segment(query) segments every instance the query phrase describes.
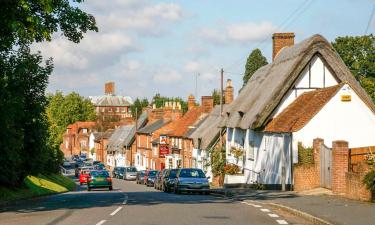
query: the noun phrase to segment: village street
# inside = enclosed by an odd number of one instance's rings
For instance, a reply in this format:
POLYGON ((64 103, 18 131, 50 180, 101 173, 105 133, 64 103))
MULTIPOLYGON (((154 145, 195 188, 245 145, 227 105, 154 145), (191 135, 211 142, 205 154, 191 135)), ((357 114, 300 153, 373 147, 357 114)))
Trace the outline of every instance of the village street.
POLYGON ((226 224, 247 225, 265 224, 269 225, 276 224, 310 224, 309 222, 283 212, 262 206, 255 207, 247 204, 241 204, 241 202, 210 195, 190 195, 186 194, 178 195, 165 193, 143 185, 138 185, 130 181, 118 180, 114 180, 114 190, 110 192, 98 190, 88 193, 84 187, 80 191, 57 195, 36 200, 24 202, 15 206, 10 206, 2 208, 0 214, 0 225, 26 224, 30 225, 57 224, 78 224, 97 225, 101 224, 148 225, 202 224, 209 225, 213 224, 218 225, 226 224))

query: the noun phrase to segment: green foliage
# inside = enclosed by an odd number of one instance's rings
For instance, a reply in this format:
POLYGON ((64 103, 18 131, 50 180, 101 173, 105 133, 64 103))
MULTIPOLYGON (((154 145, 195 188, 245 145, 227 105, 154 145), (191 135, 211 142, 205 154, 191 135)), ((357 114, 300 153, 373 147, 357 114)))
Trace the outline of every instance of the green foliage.
POLYGON ((59 149, 62 142, 62 136, 66 129, 68 125, 74 123, 78 121, 92 121, 96 120, 95 108, 89 99, 84 98, 77 93, 73 92, 65 96, 61 92, 57 92, 53 95, 48 95, 48 105, 46 109, 47 116, 49 124, 49 144, 52 148, 56 154, 61 154, 59 149))
MULTIPOLYGON (((83 34, 90 30, 93 31, 98 31, 95 20, 93 16, 82 11, 77 6, 73 6, 72 2, 68 0, 8 0, 6 1, 2 1, 0 9, 0 51, 6 51, 12 49, 14 45, 28 45, 33 42, 50 41, 53 33, 57 32, 58 30, 71 41, 77 43, 83 38, 83 34)), ((84 1, 82 0, 74 0, 75 5, 84 1)))
POLYGON ((346 65, 351 71, 355 77, 366 91, 375 104, 375 36, 372 34, 364 36, 350 36, 340 37, 336 38, 332 44, 335 49, 343 60, 346 65))
POLYGON ((230 152, 237 160, 244 155, 244 150, 240 148, 238 148, 232 147, 230 150, 230 152))
POLYGON ((298 144, 298 164, 314 164, 314 151, 312 147, 304 147, 300 141, 298 144))
POLYGON ((372 170, 368 172, 365 176, 363 182, 366 186, 367 189, 370 190, 374 191, 375 193, 375 170, 372 170))
MULTIPOLYGON (((214 89, 212 93, 212 95, 214 102, 214 106, 216 105, 220 105, 220 90, 214 89)), ((224 94, 222 100, 223 100, 223 104, 225 104, 225 101, 224 94)))
POLYGON ((218 146, 215 148, 211 149, 210 153, 211 157, 210 163, 209 164, 211 167, 212 172, 214 177, 219 176, 224 176, 225 172, 226 158, 225 150, 225 146, 220 147, 218 146))
POLYGON ((254 49, 250 54, 247 60, 245 67, 245 72, 243 78, 243 86, 245 86, 248 81, 255 72, 261 67, 268 64, 267 60, 262 54, 261 50, 257 48, 258 49, 254 49))
POLYGON ((145 107, 149 106, 149 103, 147 98, 143 98, 142 100, 138 98, 137 97, 133 104, 130 108, 133 118, 136 118, 136 116, 140 116, 142 112, 145 107))
POLYGON ((164 106, 165 102, 178 102, 182 105, 181 106, 183 113, 187 112, 188 108, 187 102, 182 99, 183 98, 177 97, 169 97, 161 96, 158 92, 152 99, 151 105, 155 104, 156 108, 160 108, 164 106))

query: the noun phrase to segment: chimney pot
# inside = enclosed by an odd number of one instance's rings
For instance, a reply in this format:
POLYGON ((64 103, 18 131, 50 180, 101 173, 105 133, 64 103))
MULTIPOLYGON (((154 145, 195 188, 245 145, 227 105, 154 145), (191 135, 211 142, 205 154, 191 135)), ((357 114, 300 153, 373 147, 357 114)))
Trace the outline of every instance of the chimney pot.
POLYGON ((227 80, 226 88, 224 92, 224 98, 225 104, 229 104, 233 101, 234 97, 234 89, 232 85, 232 80, 230 79, 227 80))
POLYGON ((191 108, 195 107, 196 103, 195 105, 195 98, 191 93, 188 98, 188 110, 193 109, 191 108))
POLYGON ((201 99, 202 108, 204 113, 210 113, 212 110, 214 105, 213 98, 212 96, 202 96, 201 99))
POLYGON ((288 32, 290 33, 274 33, 272 37, 273 41, 273 51, 272 60, 274 61, 275 58, 282 48, 289 46, 293 46, 294 44, 294 40, 295 34, 292 32, 288 32))

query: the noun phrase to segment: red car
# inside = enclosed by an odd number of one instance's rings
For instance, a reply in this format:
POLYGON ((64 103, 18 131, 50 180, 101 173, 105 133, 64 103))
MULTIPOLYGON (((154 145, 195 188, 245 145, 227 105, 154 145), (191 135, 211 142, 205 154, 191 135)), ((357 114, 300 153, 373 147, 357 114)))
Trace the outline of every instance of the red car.
POLYGON ((80 174, 79 179, 80 185, 85 184, 87 184, 87 180, 89 176, 90 178, 90 170, 82 170, 80 174))

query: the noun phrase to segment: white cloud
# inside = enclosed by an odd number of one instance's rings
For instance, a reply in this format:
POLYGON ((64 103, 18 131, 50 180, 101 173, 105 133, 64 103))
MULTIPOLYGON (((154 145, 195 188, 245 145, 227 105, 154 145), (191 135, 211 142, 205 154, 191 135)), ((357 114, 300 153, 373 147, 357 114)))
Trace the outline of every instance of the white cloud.
POLYGON ((198 37, 202 38, 206 41, 213 42, 211 43, 222 45, 226 45, 239 44, 253 42, 258 42, 264 39, 277 30, 277 27, 270 22, 263 22, 259 23, 249 22, 244 22, 240 23, 234 23, 226 25, 221 25, 221 28, 201 28, 196 31, 198 37))
POLYGON ((157 83, 172 83, 178 81, 182 79, 182 75, 176 71, 174 70, 169 70, 165 71, 158 72, 153 76, 153 80, 157 83))

